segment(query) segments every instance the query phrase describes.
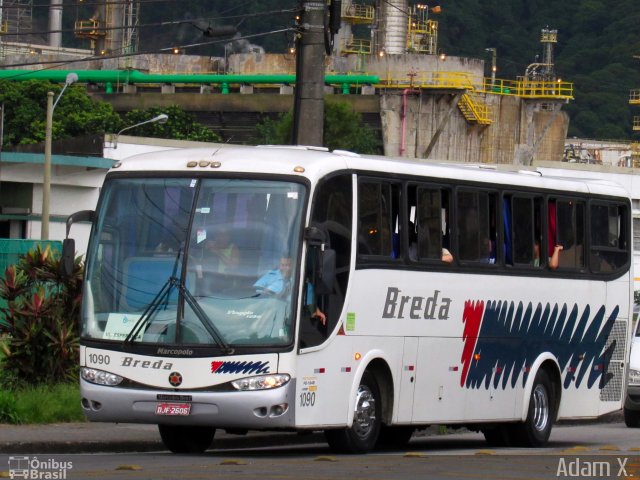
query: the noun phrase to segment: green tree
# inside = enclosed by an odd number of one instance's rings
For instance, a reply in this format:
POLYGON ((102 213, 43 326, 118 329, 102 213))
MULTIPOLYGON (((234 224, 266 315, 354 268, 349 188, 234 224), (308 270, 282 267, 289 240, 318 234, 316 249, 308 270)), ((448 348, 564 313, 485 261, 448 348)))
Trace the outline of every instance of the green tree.
MULTIPOLYGON (((360 114, 351 110, 349 104, 342 102, 325 102, 324 115, 324 126, 323 145, 332 150, 339 149, 352 151, 365 154, 379 153, 378 141, 373 131, 363 122, 360 114)), ((290 144, 293 126, 293 112, 286 112, 277 121, 267 118, 256 126, 257 134, 257 143, 282 145, 290 144)))
MULTIPOLYGON (((0 104, 4 104, 4 124, 3 147, 40 143, 45 140, 47 92, 52 91, 56 99, 62 87, 49 82, 32 80, 21 82, 1 80, 0 85, 0 104)), ((71 86, 65 90, 54 112, 52 128, 52 136, 53 140, 89 134, 102 134, 108 131, 116 131, 122 125, 122 121, 109 103, 92 101, 82 86, 71 86)))
POLYGON ((143 136, 155 138, 168 138, 180 140, 185 140, 209 142, 221 142, 222 140, 220 136, 205 126, 197 122, 193 115, 183 110, 177 105, 166 107, 154 107, 144 110, 132 110, 126 114, 124 120, 126 125, 133 125, 148 120, 163 113, 169 116, 168 121, 162 124, 157 122, 143 125, 135 128, 135 136, 143 136))

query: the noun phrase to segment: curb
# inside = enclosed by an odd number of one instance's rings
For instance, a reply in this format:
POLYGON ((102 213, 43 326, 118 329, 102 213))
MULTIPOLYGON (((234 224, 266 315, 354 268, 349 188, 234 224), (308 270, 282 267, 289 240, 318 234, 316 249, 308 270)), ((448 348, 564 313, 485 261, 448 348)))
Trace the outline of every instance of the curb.
MULTIPOLYGON (((31 434, 29 439, 3 438, 0 442, 0 454, 33 454, 37 453, 56 454, 101 453, 166 452, 167 448, 163 444, 157 431, 150 430, 143 438, 129 440, 125 438, 121 440, 112 438, 100 440, 86 439, 72 440, 50 439, 42 439, 43 435, 38 435, 38 427, 28 426, 34 430, 31 434)), ((245 435, 228 434, 223 430, 218 430, 210 449, 217 450, 228 450, 232 449, 270 447, 284 445, 300 445, 326 442, 323 432, 302 433, 290 432, 251 432, 245 435)), ((600 417, 596 419, 582 420, 561 420, 555 425, 560 426, 613 423, 624 423, 623 412, 621 410, 600 417)), ((438 435, 440 430, 437 426, 432 426, 426 429, 417 431, 414 438, 434 435, 438 435)), ((96 427, 95 438, 100 438, 101 424, 90 424, 96 427)), ((73 438, 73 433, 68 433, 65 438, 73 438)), ((127 431, 123 431, 121 435, 126 436, 127 431)))
MULTIPOLYGON (((160 439, 159 434, 157 440, 109 441, 50 441, 4 442, 0 443, 0 454, 33 454, 37 453, 56 454, 101 453, 164 452, 168 451, 160 439)), ((296 445, 325 442, 323 433, 302 434, 294 433, 259 433, 243 435, 230 435, 222 432, 219 438, 215 437, 210 449, 221 450, 248 448, 271 447, 277 445, 296 445)))

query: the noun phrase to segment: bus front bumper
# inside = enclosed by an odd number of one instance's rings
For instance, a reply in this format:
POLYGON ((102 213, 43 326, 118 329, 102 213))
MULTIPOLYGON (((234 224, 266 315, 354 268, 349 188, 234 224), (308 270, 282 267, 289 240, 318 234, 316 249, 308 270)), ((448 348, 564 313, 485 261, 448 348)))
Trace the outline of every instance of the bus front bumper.
POLYGON ((82 408, 88 420, 98 422, 110 422, 212 426, 218 428, 235 428, 263 430, 289 428, 294 426, 295 392, 295 379, 283 386, 269 390, 226 392, 148 390, 112 387, 94 384, 81 379, 80 384, 82 408), (189 404, 189 413, 185 415, 162 415, 156 413, 158 404, 189 404))

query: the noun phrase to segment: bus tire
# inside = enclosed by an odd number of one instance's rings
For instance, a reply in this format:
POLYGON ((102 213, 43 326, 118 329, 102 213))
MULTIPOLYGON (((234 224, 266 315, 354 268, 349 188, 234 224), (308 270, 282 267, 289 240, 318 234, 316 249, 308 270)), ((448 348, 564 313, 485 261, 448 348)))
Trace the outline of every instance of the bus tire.
POLYGON ((331 449, 340 453, 365 453, 371 451, 376 445, 381 430, 381 402, 379 386, 374 375, 366 370, 357 389, 353 422, 351 427, 346 428, 325 430, 325 436, 331 449))
POLYGON ((409 442, 414 432, 415 428, 411 426, 390 426, 382 425, 376 446, 377 449, 389 449, 405 447, 409 442))
POLYGON ((548 374, 545 370, 540 369, 537 373, 533 383, 526 420, 522 423, 513 425, 513 430, 515 443, 519 446, 532 447, 539 447, 544 446, 547 442, 551 432, 556 411, 555 398, 553 394, 553 386, 548 374))
POLYGON ((630 428, 640 428, 640 411, 631 410, 625 407, 623 411, 624 415, 624 421, 626 426, 630 428))
POLYGON ((163 443, 172 453, 202 453, 208 449, 212 443, 215 433, 215 428, 211 427, 201 426, 165 425, 158 425, 159 431, 163 443))

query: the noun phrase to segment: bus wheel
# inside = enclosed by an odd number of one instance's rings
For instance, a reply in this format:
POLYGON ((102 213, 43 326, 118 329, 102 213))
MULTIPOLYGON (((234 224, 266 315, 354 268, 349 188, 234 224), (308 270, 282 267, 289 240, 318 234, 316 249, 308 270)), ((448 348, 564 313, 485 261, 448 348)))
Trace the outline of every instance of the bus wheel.
POLYGON ((213 440, 215 432, 215 428, 202 426, 163 425, 158 425, 160 435, 163 443, 172 453, 201 453, 207 450, 211 444, 213 440))
POLYGON ((376 448, 383 449, 401 448, 406 446, 409 442, 415 430, 413 426, 390 426, 382 425, 376 446, 376 448))
POLYGON ((629 408, 624 408, 624 417, 625 425, 630 428, 640 428, 640 412, 628 409, 629 408))
POLYGON ((522 446, 533 447, 539 447, 546 444, 550 435, 556 410, 552 384, 548 374, 542 369, 537 372, 534 382, 530 398, 527 417, 524 423, 514 425, 514 436, 517 444, 522 446))
POLYGON ((342 453, 366 453, 375 447, 381 429, 381 407, 379 387, 374 375, 366 371, 362 378, 356 394, 356 398, 353 423, 350 428, 326 430, 325 435, 330 447, 335 451, 342 453))

